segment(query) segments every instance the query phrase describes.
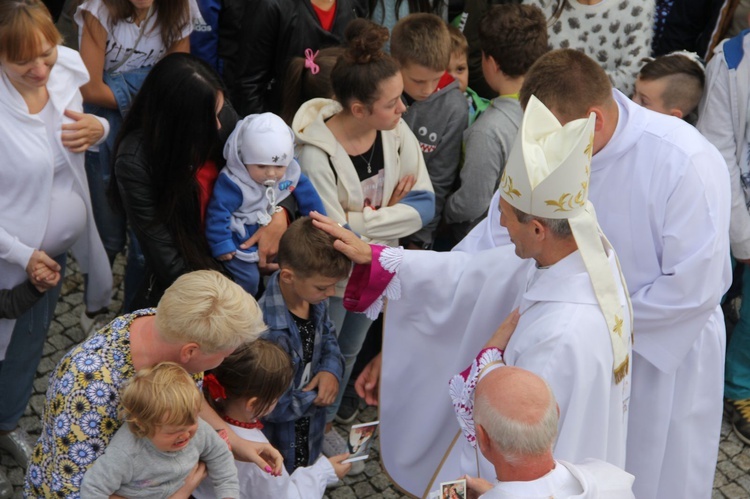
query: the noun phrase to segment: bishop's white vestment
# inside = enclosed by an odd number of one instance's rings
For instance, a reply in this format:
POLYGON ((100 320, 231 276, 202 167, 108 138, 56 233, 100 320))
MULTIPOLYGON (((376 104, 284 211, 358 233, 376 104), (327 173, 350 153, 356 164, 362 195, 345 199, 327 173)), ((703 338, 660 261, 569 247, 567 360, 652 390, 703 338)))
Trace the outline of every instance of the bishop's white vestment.
MULTIPOLYGON (((710 497, 717 455, 721 420, 725 331, 719 303, 731 280, 728 237, 730 199, 728 174, 721 155, 692 127, 676 119, 643 109, 615 90, 620 115, 613 138, 592 159, 589 198, 595 206, 599 223, 619 256, 633 304, 635 333, 626 469, 636 476, 635 491, 637 498, 710 497)), ((499 225, 498 196, 494 196, 488 217, 450 254, 406 250, 398 274, 401 284, 401 300, 391 300, 386 311, 381 384, 381 454, 385 470, 400 487, 417 496, 425 495, 452 441, 462 438, 446 389, 449 378, 465 368, 512 309, 530 264, 517 258, 505 230, 499 225)))
MULTIPOLYGON (((521 317, 503 355, 506 364, 524 368, 542 377, 549 383, 559 406, 558 438, 554 448, 555 458, 579 463, 587 458, 601 459, 621 468, 625 466, 625 451, 631 379, 629 375, 616 384, 612 370, 613 354, 609 331, 580 253, 576 251, 550 267, 542 269, 532 266, 528 271, 527 283, 518 303, 521 317)), ((459 438, 453 446, 433 484, 452 480, 465 474, 491 480, 495 478, 493 466, 464 438, 459 438)), ((623 310, 628 311, 628 306, 614 252, 609 248, 608 257, 611 271, 617 285, 623 310)), ((626 315, 621 326, 621 334, 630 334, 630 318, 626 315)), ((458 388, 452 380, 451 387, 455 396, 458 388)))
POLYGON ((536 480, 525 482, 497 482, 491 490, 481 496, 481 499, 547 499, 551 498, 562 499, 631 499, 635 497, 632 492, 633 476, 608 463, 593 459, 589 459, 577 465, 557 460, 555 469, 546 475, 536 480))

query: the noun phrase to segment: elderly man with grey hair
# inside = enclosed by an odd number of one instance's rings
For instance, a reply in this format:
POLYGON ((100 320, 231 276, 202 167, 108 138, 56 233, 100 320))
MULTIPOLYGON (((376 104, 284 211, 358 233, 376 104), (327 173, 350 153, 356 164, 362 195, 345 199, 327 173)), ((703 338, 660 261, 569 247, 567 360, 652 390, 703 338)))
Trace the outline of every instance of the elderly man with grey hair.
POLYGON ((505 366, 490 370, 480 380, 475 391, 474 417, 477 443, 482 454, 495 468, 498 480, 493 484, 481 478, 466 477, 470 491, 484 499, 557 498, 633 499, 634 495, 631 489, 634 477, 613 465, 596 459, 588 459, 578 466, 554 459, 552 451, 557 432, 559 412, 555 398, 549 386, 542 378, 531 372, 517 367, 505 366))

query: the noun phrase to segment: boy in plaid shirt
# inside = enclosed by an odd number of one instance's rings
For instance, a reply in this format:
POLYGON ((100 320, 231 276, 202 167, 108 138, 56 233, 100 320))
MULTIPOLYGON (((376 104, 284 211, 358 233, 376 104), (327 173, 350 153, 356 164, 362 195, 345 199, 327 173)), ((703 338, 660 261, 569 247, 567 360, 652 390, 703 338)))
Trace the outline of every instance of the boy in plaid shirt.
POLYGON ((272 445, 282 453, 287 471, 291 473, 298 467, 313 464, 320 454, 323 441, 326 415, 325 407, 333 403, 337 395, 344 364, 332 323, 329 318, 327 298, 334 295, 336 283, 348 276, 351 266, 350 261, 333 247, 333 237, 312 226, 312 220, 304 217, 291 224, 281 239, 277 258, 280 269, 270 277, 264 296, 258 301, 269 329, 263 336, 279 345, 290 354, 295 372, 292 386, 279 400, 273 412, 264 418, 264 433, 272 445))

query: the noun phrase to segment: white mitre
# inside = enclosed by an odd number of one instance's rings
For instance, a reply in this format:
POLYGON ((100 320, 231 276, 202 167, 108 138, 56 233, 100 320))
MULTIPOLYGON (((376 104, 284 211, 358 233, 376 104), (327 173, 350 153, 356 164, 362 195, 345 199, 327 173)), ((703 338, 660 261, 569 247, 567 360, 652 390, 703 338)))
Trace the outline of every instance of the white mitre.
MULTIPOLYGON (((624 311, 619 298, 619 291, 610 267, 605 247, 611 247, 599 228, 593 206, 588 200, 588 189, 591 159, 593 151, 595 116, 592 112, 588 118, 571 121, 563 126, 541 101, 532 95, 524 112, 522 124, 510 154, 500 183, 501 197, 516 209, 533 216, 551 219, 567 219, 592 283, 598 301, 609 329, 614 355, 613 371, 616 382, 620 382, 628 373, 631 331, 623 331, 623 319, 628 312, 632 322, 632 308, 628 297, 628 310, 624 311)), ((620 271, 620 279, 627 298, 628 294, 624 278, 620 271)))

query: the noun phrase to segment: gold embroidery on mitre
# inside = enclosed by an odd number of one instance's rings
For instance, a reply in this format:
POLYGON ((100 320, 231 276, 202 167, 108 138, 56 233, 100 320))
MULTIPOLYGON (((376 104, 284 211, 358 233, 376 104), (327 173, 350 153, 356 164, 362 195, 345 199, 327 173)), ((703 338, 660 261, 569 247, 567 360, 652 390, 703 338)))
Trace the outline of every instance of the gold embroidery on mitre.
POLYGON ((504 173, 501 182, 501 187, 506 195, 512 199, 514 197, 521 197, 521 192, 514 188, 513 182, 513 178, 504 173))
POLYGON ((594 134, 595 133, 591 132, 589 141, 584 151, 584 154, 588 156, 590 162, 593 152, 594 134))
POLYGON ((622 332, 623 320, 619 316, 615 315, 615 325, 613 328, 613 332, 617 334, 618 336, 622 337, 622 332))
POLYGON ((582 189, 574 196, 570 193, 563 193, 558 200, 545 200, 545 204, 548 206, 556 206, 555 212, 561 211, 564 212, 571 211, 585 205, 586 195, 588 186, 587 182, 581 182, 582 189))

